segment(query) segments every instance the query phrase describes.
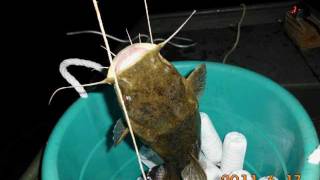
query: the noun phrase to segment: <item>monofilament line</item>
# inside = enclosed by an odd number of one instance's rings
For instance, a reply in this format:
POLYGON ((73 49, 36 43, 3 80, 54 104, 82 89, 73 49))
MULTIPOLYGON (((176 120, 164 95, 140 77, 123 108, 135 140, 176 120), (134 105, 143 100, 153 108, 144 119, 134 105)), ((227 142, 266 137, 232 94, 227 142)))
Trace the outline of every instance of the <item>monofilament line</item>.
MULTIPOLYGON (((142 175, 143 175, 144 180, 147 180, 143 167, 141 159, 134 135, 131 124, 126 107, 125 106, 123 98, 122 93, 119 86, 117 76, 115 71, 114 68, 112 68, 108 70, 113 70, 115 83, 115 88, 119 98, 121 106, 124 112, 125 118, 130 132, 134 146, 138 160, 138 161, 142 175)), ((94 6, 97 16, 99 23, 100 28, 103 35, 103 37, 108 53, 108 58, 110 63, 110 67, 112 64, 112 57, 110 52, 110 48, 106 37, 106 33, 104 29, 103 23, 101 17, 99 9, 97 2, 97 0, 92 0, 94 5, 94 6)))
POLYGON ((147 3, 146 0, 144 0, 144 2, 146 13, 147 20, 150 37, 150 40, 153 45, 153 39, 151 27, 149 16, 147 3))

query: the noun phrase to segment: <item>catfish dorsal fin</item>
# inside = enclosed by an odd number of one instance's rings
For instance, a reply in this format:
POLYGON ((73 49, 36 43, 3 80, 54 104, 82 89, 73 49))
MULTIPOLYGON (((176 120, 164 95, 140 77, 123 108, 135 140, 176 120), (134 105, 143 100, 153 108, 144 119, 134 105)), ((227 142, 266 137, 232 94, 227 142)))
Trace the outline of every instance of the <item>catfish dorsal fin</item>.
POLYGON ((191 87, 198 98, 201 94, 205 87, 206 79, 206 65, 204 64, 200 64, 191 72, 187 78, 187 82, 191 87))

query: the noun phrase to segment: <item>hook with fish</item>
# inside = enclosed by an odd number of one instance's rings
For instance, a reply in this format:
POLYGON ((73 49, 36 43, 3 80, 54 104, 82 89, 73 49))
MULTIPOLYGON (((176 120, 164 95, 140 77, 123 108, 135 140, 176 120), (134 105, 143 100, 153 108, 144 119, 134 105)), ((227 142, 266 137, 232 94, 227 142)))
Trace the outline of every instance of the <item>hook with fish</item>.
MULTIPOLYGON (((123 110, 124 114, 129 130, 131 136, 138 160, 139 165, 144 179, 146 180, 147 179, 144 171, 140 155, 139 156, 139 151, 136 143, 135 136, 133 132, 129 116, 124 102, 121 90, 119 86, 118 80, 117 76, 115 72, 115 68, 110 68, 109 71, 113 74, 114 84, 115 89, 118 96, 121 107, 123 110)), ((109 46, 106 33, 103 25, 102 20, 98 6, 97 1, 93 0, 93 4, 96 12, 99 24, 105 45, 106 51, 107 49, 108 58, 111 67, 113 66, 112 57, 112 53, 109 46)), ((85 86, 90 86, 102 84, 107 84, 107 81, 104 80, 99 82, 89 84, 81 85, 79 84, 81 83, 76 83, 77 86, 71 87, 65 87, 57 89, 51 97, 50 100, 51 101, 54 95, 59 91, 63 89, 72 88, 78 89, 78 90, 82 92, 82 97, 87 97, 83 93, 85 92, 83 88, 85 86), (79 87, 82 86, 82 89, 79 87)), ((169 41, 173 39, 174 37, 183 27, 190 19, 195 13, 197 11, 193 11, 193 12, 187 19, 169 38, 165 40, 161 43, 157 45, 160 48, 164 47, 165 45, 169 43, 169 41)), ((152 45, 154 42, 152 35, 147 6, 146 0, 144 0, 146 13, 148 21, 148 26, 150 35, 150 39, 152 45)), ((89 67, 90 66, 94 68, 95 69, 103 69, 100 65, 92 63, 91 65, 85 64, 89 67)), ((68 66, 64 64, 70 65, 67 63, 63 63, 63 65, 64 69, 62 68, 61 72, 67 72, 63 70, 68 66)), ((85 65, 82 60, 82 62, 77 60, 77 65, 85 65)), ((127 32, 130 42, 132 45, 132 41, 128 32, 127 30, 127 32)), ((138 35, 139 41, 141 41, 141 34, 138 35)), ((70 78, 75 82, 75 78, 70 78)), ((65 61, 70 63, 70 59, 69 61, 65 61)))

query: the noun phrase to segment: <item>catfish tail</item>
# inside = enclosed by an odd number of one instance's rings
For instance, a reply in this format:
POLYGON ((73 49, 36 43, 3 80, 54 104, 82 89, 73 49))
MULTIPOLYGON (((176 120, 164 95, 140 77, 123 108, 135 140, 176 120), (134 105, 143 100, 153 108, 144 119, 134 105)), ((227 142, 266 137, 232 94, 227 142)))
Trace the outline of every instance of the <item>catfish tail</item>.
POLYGON ((181 176, 183 180, 207 180, 206 174, 196 157, 192 154, 191 155, 191 159, 190 164, 189 164, 185 167, 181 173, 181 176))

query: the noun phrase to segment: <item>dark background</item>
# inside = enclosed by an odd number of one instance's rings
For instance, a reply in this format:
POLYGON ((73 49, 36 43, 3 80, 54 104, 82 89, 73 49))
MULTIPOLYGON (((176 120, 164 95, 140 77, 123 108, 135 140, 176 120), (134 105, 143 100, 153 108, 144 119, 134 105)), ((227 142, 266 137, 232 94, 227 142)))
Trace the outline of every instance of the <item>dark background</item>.
MULTIPOLYGON (((38 4, 25 6, 20 3, 21 14, 13 18, 9 12, 7 18, 19 19, 20 25, 9 24, 14 27, 18 26, 14 36, 24 41, 14 41, 12 56, 9 60, 13 67, 17 66, 12 84, 5 86, 8 91, 14 90, 16 98, 12 98, 4 104, 9 115, 2 118, 0 161, 2 165, 0 169, 0 179, 16 179, 23 173, 39 150, 44 147, 47 139, 52 129, 61 115, 78 96, 74 90, 68 90, 62 91, 56 95, 50 106, 47 105, 50 96, 56 88, 69 85, 60 75, 58 70, 60 62, 65 59, 74 57, 92 60, 102 64, 108 67, 107 54, 100 46, 103 42, 101 37, 95 35, 67 36, 67 32, 82 30, 99 30, 95 14, 91 0, 58 0, 47 2, 39 2, 38 4)), ((125 28, 132 29, 141 18, 145 18, 145 13, 143 0, 127 1, 111 0, 100 0, 99 4, 106 31, 111 34, 121 38, 127 39, 125 28)), ((242 1, 227 1, 199 0, 195 1, 177 0, 148 0, 149 14, 160 14, 178 12, 190 12, 195 9, 200 10, 238 6, 241 2, 250 5, 276 2, 280 1, 256 1, 252 0, 242 1)), ((70 68, 71 73, 76 74, 77 78, 83 83, 91 82, 103 78, 95 72, 80 68, 70 68)), ((115 49, 119 44, 111 41, 111 48, 115 49)), ((311 4, 315 7, 314 1, 306 1, 311 4)), ((11 74, 5 76, 11 78, 11 74)))

